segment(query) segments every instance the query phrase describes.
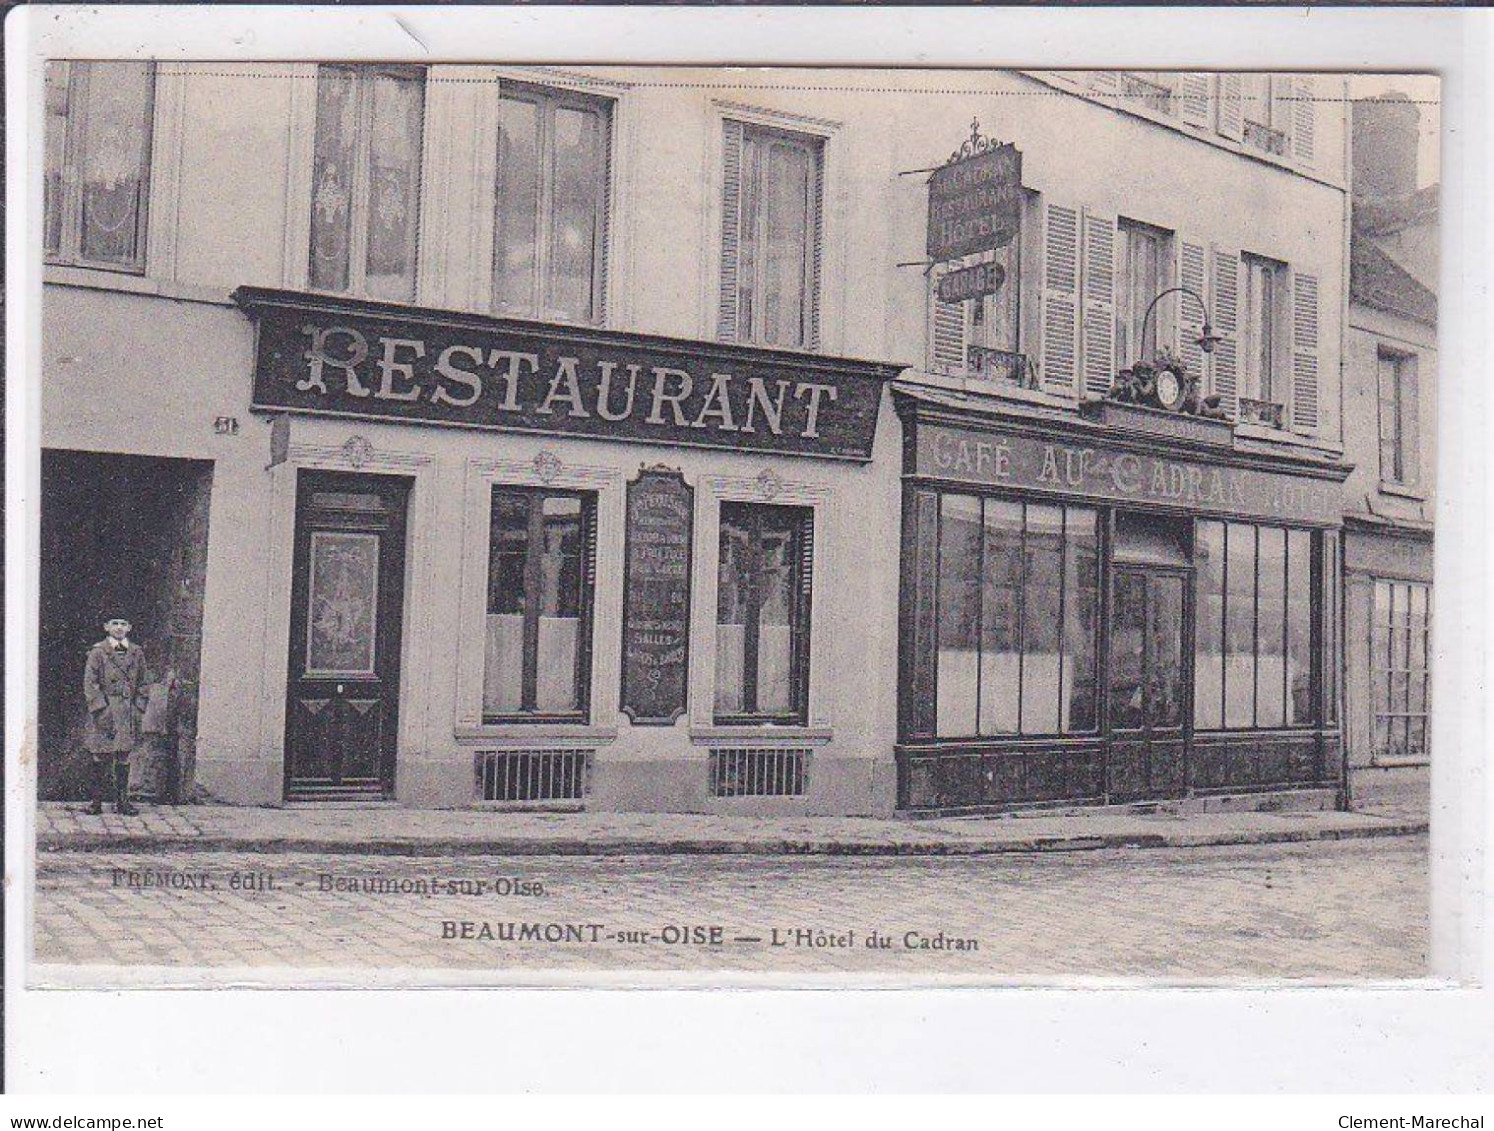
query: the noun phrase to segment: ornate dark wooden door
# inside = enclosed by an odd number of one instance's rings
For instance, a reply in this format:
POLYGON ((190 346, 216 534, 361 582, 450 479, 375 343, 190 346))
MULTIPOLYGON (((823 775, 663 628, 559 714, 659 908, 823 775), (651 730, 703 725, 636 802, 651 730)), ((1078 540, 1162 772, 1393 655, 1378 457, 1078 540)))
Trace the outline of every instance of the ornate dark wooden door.
POLYGON ((1191 595, 1187 571, 1117 567, 1113 574, 1109 656, 1107 790, 1111 801, 1181 796, 1186 790, 1186 745, 1191 706, 1191 595))
POLYGON ((285 789, 288 800, 381 798, 391 796, 394 784, 408 481, 387 476, 302 472, 298 481, 287 714, 285 789))

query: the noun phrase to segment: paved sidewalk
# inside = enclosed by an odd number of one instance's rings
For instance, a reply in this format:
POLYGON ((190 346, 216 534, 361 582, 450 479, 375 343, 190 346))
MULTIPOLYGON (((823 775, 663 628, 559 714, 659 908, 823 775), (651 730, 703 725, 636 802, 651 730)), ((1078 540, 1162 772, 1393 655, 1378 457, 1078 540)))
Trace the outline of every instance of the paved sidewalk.
POLYGON ((307 852, 417 856, 534 856, 694 854, 929 856, 1277 843, 1409 835, 1428 830, 1426 815, 1412 811, 1357 813, 1313 811, 1190 813, 1117 808, 912 821, 825 817, 775 818, 682 814, 509 812, 486 810, 419 810, 394 807, 263 808, 216 805, 142 806, 139 817, 87 816, 72 806, 44 802, 37 812, 37 851, 192 851, 307 852))

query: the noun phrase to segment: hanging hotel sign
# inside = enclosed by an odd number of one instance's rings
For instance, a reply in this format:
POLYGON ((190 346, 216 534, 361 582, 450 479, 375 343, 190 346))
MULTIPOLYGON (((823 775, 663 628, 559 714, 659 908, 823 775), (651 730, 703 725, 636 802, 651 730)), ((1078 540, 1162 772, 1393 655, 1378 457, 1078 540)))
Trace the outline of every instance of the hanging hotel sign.
POLYGON ((679 471, 658 467, 644 469, 626 486, 626 546, 625 550, 621 708, 635 725, 671 725, 686 711, 687 697, 693 491, 679 471))
POLYGON ((902 371, 898 366, 789 352, 509 320, 242 286, 233 296, 258 322, 252 407, 257 411, 303 413, 455 426, 862 461, 870 459, 883 384, 902 371))
POLYGON ((1338 525, 1342 512, 1341 481, 1254 468, 1198 462, 1146 453, 1096 447, 1023 434, 994 432, 928 423, 917 424, 916 471, 921 475, 975 484, 1090 498, 1100 501, 1183 508, 1196 513, 1216 513, 1269 521, 1338 525))
POLYGON ((1007 246, 1019 232, 1022 195, 1022 155, 1012 143, 994 144, 979 134, 978 123, 972 123, 972 135, 946 165, 934 170, 928 183, 929 205, 926 251, 930 261, 942 262, 1007 246))

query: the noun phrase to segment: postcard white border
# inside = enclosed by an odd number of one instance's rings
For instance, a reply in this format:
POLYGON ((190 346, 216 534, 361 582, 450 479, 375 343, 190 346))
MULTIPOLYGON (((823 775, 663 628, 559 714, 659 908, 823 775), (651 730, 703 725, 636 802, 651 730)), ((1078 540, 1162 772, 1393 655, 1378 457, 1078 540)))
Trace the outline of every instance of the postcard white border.
MULTIPOLYGON (((30 871, 30 736, 21 731, 36 664, 26 628, 35 604, 37 454, 14 446, 37 435, 38 389, 19 379, 8 384, 6 679, 6 870, 12 896, 5 925, 7 1068, 10 1088, 135 1091, 382 1088, 391 1090, 720 1088, 1162 1090, 1470 1089, 1491 1083, 1487 1027, 1494 1001, 1489 989, 1117 990, 964 990, 708 993, 671 989, 642 994, 543 991, 39 992, 22 988, 31 917, 13 902, 30 871)), ((397 58, 499 59, 529 63, 654 62, 861 65, 1436 70, 1444 76, 1443 256, 1436 580, 1440 616, 1435 687, 1434 749, 1462 753, 1434 761, 1434 970, 1466 980, 1492 970, 1486 920, 1490 779, 1483 766, 1488 692, 1487 493, 1489 403, 1487 349, 1490 16, 1482 11, 1410 9, 733 9, 541 8, 489 9, 103 8, 30 6, 7 17, 8 373, 36 372, 41 254, 26 147, 40 121, 40 60, 48 54, 206 59, 397 58)))

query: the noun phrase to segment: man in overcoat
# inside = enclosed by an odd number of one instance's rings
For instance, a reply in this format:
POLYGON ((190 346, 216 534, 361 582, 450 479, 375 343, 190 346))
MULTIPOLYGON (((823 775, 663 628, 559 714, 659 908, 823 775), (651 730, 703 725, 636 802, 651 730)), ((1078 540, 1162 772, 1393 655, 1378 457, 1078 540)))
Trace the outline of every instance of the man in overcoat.
POLYGON ((115 616, 104 623, 106 638, 91 647, 85 664, 84 695, 89 713, 84 742, 93 760, 93 797, 86 811, 92 814, 101 814, 112 773, 116 812, 125 815, 137 814, 128 797, 130 755, 140 737, 140 723, 147 702, 146 663, 143 649, 129 640, 130 622, 115 616))

